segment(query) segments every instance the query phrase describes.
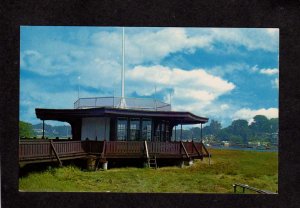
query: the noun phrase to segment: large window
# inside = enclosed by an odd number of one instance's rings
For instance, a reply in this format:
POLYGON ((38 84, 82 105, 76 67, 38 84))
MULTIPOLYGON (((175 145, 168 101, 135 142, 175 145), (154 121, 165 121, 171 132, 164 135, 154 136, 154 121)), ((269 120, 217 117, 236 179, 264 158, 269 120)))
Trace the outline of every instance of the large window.
POLYGON ((127 139, 127 119, 118 119, 117 122, 117 140, 122 141, 126 141, 127 139))
POLYGON ((149 141, 151 140, 152 126, 152 121, 149 119, 143 119, 142 122, 142 140, 146 140, 149 141))
POLYGON ((155 132, 155 141, 165 141, 169 140, 169 125, 168 121, 161 121, 161 122, 157 124, 155 132))
POLYGON ((140 119, 130 119, 130 138, 128 139, 133 140, 139 140, 140 138, 139 139, 140 135, 139 137, 140 129, 140 119))

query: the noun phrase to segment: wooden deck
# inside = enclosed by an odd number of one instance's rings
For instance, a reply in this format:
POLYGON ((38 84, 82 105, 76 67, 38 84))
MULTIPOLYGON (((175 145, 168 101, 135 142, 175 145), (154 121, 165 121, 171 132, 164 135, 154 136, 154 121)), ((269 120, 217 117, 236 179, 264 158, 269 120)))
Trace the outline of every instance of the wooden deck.
POLYGON ((134 141, 78 141, 66 140, 62 141, 58 140, 48 140, 36 139, 34 140, 20 140, 19 145, 19 164, 37 163, 53 161, 67 160, 79 158, 86 158, 89 156, 96 156, 99 158, 107 159, 118 158, 146 158, 146 145, 150 156, 156 156, 156 158, 185 159, 187 160, 192 159, 201 159, 210 155, 203 144, 198 142, 156 142, 134 141))

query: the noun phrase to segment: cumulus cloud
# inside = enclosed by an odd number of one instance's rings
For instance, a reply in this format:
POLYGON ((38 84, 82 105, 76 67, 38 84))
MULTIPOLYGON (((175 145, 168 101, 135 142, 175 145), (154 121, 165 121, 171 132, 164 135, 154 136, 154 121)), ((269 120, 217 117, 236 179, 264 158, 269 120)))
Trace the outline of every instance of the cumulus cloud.
POLYGON ((250 122, 252 118, 256 115, 263 115, 267 117, 269 119, 274 118, 278 118, 278 108, 269 108, 267 109, 263 108, 255 110, 247 108, 243 108, 235 112, 232 117, 234 119, 232 120, 240 119, 244 119, 250 122))
MULTIPOLYGON (((131 64, 140 64, 144 62, 157 62, 169 55, 169 54, 184 50, 187 50, 187 52, 193 52, 193 49, 198 48, 203 48, 208 47, 211 43, 212 39, 208 36, 188 36, 185 28, 166 28, 158 30, 150 30, 142 31, 135 33, 130 33, 130 36, 126 35, 125 40, 126 60, 131 64)), ((100 32, 96 33, 92 36, 93 42, 100 46, 105 45, 107 50, 113 53, 119 53, 121 48, 121 43, 122 39, 121 32, 100 32)))
POLYGON ((260 72, 262 74, 271 75, 275 75, 279 73, 279 70, 276 68, 267 68, 265 69, 261 69, 260 72))
MULTIPOLYGON (((242 45, 250 50, 259 49, 273 51, 278 50, 278 39, 277 39, 278 30, 274 29, 242 29, 210 28, 163 28, 136 30, 137 29, 126 28, 125 49, 126 53, 125 58, 127 66, 147 63, 158 64, 163 59, 176 52, 194 53, 196 49, 200 48, 213 51, 217 49, 214 45, 219 42, 224 43, 224 46, 236 47, 242 45)), ((112 71, 111 67, 115 67, 113 71, 118 70, 115 63, 121 64, 122 44, 122 35, 121 28, 115 28, 111 31, 105 31, 88 34, 84 36, 88 40, 86 45, 78 44, 75 41, 66 43, 58 38, 54 38, 44 42, 37 48, 30 49, 26 51, 21 51, 21 67, 23 68, 46 76, 58 74, 69 74, 73 72, 80 72, 87 69, 93 73, 97 73, 98 65, 102 67, 103 71, 107 70, 112 71), (93 63, 95 59, 113 63, 111 64, 97 65, 93 63)), ((228 70, 236 67, 228 67, 228 70)))
POLYGON ((222 95, 230 92, 235 88, 234 84, 219 77, 210 74, 203 69, 195 69, 188 71, 182 69, 165 67, 160 65, 154 66, 137 66, 135 67, 127 73, 127 78, 141 95, 145 95, 149 94, 149 89, 153 94, 153 86, 158 85, 159 89, 173 87, 172 105, 176 106, 176 110, 189 110, 193 112, 197 112, 222 95), (141 86, 143 87, 136 87, 141 86))

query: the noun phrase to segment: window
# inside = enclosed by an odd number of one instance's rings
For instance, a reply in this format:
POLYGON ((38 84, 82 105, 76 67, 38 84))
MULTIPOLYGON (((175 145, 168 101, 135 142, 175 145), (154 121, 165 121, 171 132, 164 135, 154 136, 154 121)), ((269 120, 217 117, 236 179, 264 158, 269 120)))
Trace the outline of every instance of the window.
POLYGON ((118 119, 117 122, 117 140, 122 141, 126 141, 127 139, 127 119, 118 119))
POLYGON ((146 140, 149 141, 151 140, 152 126, 152 121, 149 119, 143 119, 142 122, 142 140, 146 140))
POLYGON ((169 138, 169 125, 168 121, 161 121, 161 122, 157 124, 157 126, 155 130, 155 141, 167 141, 169 138))
POLYGON ((139 140, 140 126, 140 120, 138 119, 130 119, 130 140, 139 140))
POLYGON ((171 140, 169 139, 170 135, 169 128, 170 128, 169 123, 170 122, 166 121, 165 126, 165 136, 164 141, 165 141, 169 140, 167 141, 171 140))

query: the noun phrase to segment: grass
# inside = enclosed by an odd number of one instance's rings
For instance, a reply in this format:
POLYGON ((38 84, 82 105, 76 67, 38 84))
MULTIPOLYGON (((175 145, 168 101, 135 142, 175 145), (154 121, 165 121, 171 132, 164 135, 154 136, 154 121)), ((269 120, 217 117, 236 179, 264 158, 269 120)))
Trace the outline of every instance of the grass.
MULTIPOLYGON (((278 189, 278 153, 274 152, 262 152, 231 150, 209 150, 213 156, 211 159, 211 165, 208 164, 208 157, 201 161, 197 159, 193 166, 181 168, 177 167, 163 167, 158 169, 138 168, 116 168, 105 171, 100 170, 92 172, 84 171, 74 166, 69 166, 61 168, 52 168, 42 172, 33 172, 26 176, 19 179, 19 189, 23 191, 43 191, 50 192, 54 191, 75 192, 164 192, 169 193, 173 192, 188 193, 233 193, 232 183, 243 183, 257 188, 276 192, 278 189)), ((251 193, 250 191, 245 193, 251 193)))

